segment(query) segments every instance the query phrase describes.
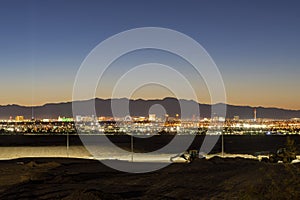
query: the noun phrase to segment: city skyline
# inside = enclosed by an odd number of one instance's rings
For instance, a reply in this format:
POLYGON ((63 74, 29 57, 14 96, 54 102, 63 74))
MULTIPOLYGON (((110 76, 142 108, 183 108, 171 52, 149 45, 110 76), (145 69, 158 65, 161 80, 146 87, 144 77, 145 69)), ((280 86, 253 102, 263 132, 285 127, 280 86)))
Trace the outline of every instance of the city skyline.
MULTIPOLYGON (((163 27, 173 29, 188 35, 200 43, 207 51, 218 66, 224 81, 227 97, 227 103, 233 105, 247 105, 255 107, 273 107, 300 110, 300 95, 297 91, 300 82, 298 78, 300 61, 297 56, 300 52, 299 40, 300 26, 298 22, 300 18, 299 3, 295 1, 287 3, 280 1, 266 1, 238 2, 232 3, 217 1, 190 1, 189 3, 177 1, 153 1, 149 2, 131 1, 131 3, 108 1, 90 1, 86 3, 79 1, 30 1, 0 1, 0 21, 2 28, 0 34, 0 63, 1 67, 0 86, 1 90, 0 105, 14 104, 30 106, 41 105, 48 103, 72 101, 72 90, 76 74, 83 60, 96 45, 110 36, 129 29, 141 27, 163 27)), ((178 68, 186 68, 187 65, 168 54, 154 51, 150 52, 138 52, 126 58, 122 58, 113 66, 105 84, 110 84, 109 80, 116 74, 132 64, 139 63, 138 59, 146 60, 150 57, 178 68)), ((157 88, 155 93, 149 93, 150 89, 145 88, 132 98, 155 99, 161 99, 171 94, 157 88)), ((203 95, 197 100, 201 103, 210 103, 206 87, 202 85, 196 90, 203 95)), ((101 98, 110 98, 109 91, 99 91, 95 96, 101 98)), ((197 78, 190 75, 189 80, 197 82, 197 78)))

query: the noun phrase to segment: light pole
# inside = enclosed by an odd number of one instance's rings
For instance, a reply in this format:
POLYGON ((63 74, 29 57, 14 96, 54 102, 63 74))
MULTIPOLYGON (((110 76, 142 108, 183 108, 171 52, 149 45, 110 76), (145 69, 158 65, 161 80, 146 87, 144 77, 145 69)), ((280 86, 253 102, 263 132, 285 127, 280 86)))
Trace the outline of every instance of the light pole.
POLYGON ((222 157, 224 157, 224 135, 222 130, 221 141, 222 139, 222 157))
POLYGON ((67 157, 69 157, 69 132, 67 132, 67 157))
POLYGON ((133 148, 133 133, 131 133, 131 162, 133 162, 133 153, 134 155, 133 148))

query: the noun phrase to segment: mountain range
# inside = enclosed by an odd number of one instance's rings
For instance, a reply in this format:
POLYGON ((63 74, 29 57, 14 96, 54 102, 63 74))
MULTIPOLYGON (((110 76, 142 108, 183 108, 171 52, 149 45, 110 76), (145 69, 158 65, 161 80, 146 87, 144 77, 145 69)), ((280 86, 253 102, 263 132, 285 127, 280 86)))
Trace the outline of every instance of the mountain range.
MULTIPOLYGON (((211 105, 198 103, 191 100, 178 100, 175 98, 168 98, 152 100, 142 100, 144 99, 130 100, 125 98, 117 99, 101 99, 97 98, 91 100, 79 101, 73 102, 77 105, 80 105, 82 108, 95 100, 95 109, 98 116, 113 116, 112 113, 111 104, 115 105, 118 109, 122 110, 117 117, 121 117, 122 113, 126 113, 126 109, 123 108, 129 105, 129 115, 134 116, 148 116, 150 110, 155 111, 155 110, 159 111, 160 105, 166 110, 164 112, 174 117, 176 114, 180 114, 180 105, 184 105, 186 111, 182 117, 190 118, 194 115, 198 116, 194 108, 199 106, 200 110, 200 118, 211 118, 211 105)), ((38 119, 47 118, 56 118, 60 116, 68 117, 72 117, 72 102, 65 102, 63 103, 49 103, 42 106, 36 106, 32 107, 16 105, 10 105, 0 106, 0 119, 10 119, 8 118, 22 115, 27 119, 31 118, 33 113, 34 118, 38 119)), ((276 108, 256 107, 257 117, 258 118, 283 119, 300 118, 300 110, 292 110, 276 108)), ((226 118, 232 118, 238 115, 240 119, 253 119, 254 115, 254 107, 246 106, 241 106, 227 105, 227 111, 226 118)))

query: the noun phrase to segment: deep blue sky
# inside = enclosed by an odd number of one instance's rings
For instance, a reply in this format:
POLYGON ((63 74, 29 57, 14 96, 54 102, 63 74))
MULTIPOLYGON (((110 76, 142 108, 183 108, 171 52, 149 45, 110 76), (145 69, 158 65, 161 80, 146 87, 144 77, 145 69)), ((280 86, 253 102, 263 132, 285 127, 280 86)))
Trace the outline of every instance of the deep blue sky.
MULTIPOLYGON (((299 77, 300 67, 300 11, 300 1, 220 1, 152 1, 65 1, 61 1, 0 0, 0 64, 1 68, 0 83, 0 104, 7 104, 14 103, 28 105, 34 104, 38 105, 48 102, 71 101, 73 83, 77 71, 82 61, 87 55, 98 43, 115 34, 132 28, 154 26, 169 28, 179 31, 195 39, 206 49, 218 66, 223 76, 227 93, 228 103, 241 105, 266 106, 272 106, 296 109, 300 109, 299 77)), ((206 98, 202 101, 208 102, 206 98)))

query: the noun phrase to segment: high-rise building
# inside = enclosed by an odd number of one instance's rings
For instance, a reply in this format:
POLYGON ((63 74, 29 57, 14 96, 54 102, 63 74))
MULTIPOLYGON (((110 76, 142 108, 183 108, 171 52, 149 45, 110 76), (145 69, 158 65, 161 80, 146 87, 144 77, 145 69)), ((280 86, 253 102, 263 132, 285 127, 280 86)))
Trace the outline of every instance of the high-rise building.
POLYGON ((156 121, 156 114, 149 114, 149 121, 156 121))
POLYGON ((233 120, 235 121, 239 121, 240 120, 239 116, 234 116, 233 120))
POLYGON ((24 120, 24 116, 16 116, 15 119, 15 121, 23 121, 24 120))

